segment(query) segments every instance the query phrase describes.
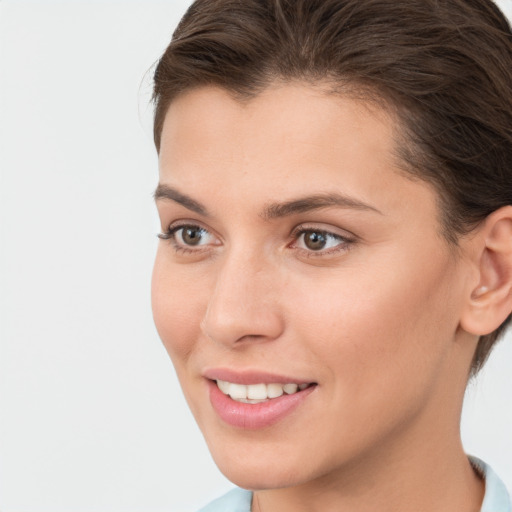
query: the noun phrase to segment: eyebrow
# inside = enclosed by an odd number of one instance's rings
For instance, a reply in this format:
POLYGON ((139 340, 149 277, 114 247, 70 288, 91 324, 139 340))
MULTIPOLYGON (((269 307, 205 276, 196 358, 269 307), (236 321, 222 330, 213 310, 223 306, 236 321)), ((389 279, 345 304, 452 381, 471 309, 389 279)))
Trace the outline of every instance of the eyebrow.
POLYGON ((163 184, 158 184, 158 185, 154 193, 154 197, 155 201, 164 199, 171 200, 200 215, 205 216, 209 216, 206 208, 195 200, 173 188, 163 184))
MULTIPOLYGON (((326 194, 318 194, 280 203, 272 203, 266 206, 262 212, 261 217, 266 220, 270 220, 330 207, 334 207, 367 211, 372 211, 382 215, 382 212, 373 206, 351 197, 335 193, 330 193, 326 194)), ((163 199, 171 200, 200 215, 205 216, 209 216, 207 209, 199 202, 171 187, 163 184, 159 184, 154 193, 155 201, 163 199)))
POLYGON ((338 207, 366 211, 372 211, 382 215, 382 212, 373 206, 365 203, 354 198, 340 194, 333 193, 327 194, 318 194, 282 203, 274 203, 266 206, 263 212, 262 217, 267 220, 293 215, 330 207, 338 207))

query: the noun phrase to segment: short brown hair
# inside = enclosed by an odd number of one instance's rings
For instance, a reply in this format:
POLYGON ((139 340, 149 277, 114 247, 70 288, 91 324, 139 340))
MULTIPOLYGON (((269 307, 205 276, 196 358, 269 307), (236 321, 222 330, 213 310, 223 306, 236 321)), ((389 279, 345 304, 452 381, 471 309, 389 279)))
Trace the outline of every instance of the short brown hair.
MULTIPOLYGON (((380 100, 397 113, 402 136, 397 152, 404 169, 411 175, 431 183, 438 192, 443 232, 447 240, 456 246, 460 236, 468 233, 492 212, 503 206, 512 204, 512 37, 510 25, 496 5, 490 0, 196 0, 187 11, 173 35, 172 40, 157 65, 154 77, 154 139, 158 151, 165 115, 172 100, 182 92, 205 85, 218 85, 240 98, 250 98, 275 81, 300 80, 325 83, 342 91, 349 88, 368 98, 380 100)), ((481 368, 494 344, 510 320, 510 316, 496 331, 480 338, 471 369, 474 374, 481 368)))

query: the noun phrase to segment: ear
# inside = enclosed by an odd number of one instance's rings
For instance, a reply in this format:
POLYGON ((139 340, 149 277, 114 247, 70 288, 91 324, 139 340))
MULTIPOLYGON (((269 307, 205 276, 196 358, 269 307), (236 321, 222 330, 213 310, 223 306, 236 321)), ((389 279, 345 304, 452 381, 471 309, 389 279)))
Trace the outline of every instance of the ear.
POLYGON ((489 334, 500 326, 512 311, 512 206, 505 206, 489 215, 482 225, 477 228, 477 233, 471 242, 474 246, 475 252, 474 262, 477 269, 476 279, 471 283, 466 304, 461 319, 461 327, 469 333, 481 336, 489 334))

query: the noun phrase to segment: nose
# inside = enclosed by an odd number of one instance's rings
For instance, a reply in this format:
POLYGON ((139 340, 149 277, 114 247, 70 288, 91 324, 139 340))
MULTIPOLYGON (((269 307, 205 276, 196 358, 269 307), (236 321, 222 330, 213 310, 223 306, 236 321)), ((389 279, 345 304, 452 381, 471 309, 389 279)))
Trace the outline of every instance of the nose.
POLYGON ((227 257, 218 267, 213 293, 210 297, 201 326, 203 333, 214 342, 232 347, 245 341, 268 341, 278 338, 283 330, 284 322, 276 284, 277 272, 271 265, 263 263, 261 257, 254 256, 250 257, 244 253, 227 257))

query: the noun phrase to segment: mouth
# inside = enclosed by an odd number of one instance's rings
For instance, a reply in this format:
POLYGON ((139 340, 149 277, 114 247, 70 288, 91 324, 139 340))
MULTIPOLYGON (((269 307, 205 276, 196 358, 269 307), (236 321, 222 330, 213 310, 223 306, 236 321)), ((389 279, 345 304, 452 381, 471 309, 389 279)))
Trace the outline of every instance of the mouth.
POLYGON ((316 382, 293 381, 293 379, 268 374, 254 373, 239 374, 221 370, 206 375, 209 391, 210 402, 218 417, 226 424, 239 429, 252 430, 270 427, 288 417, 295 411, 303 408, 303 404, 309 402, 308 397, 312 395, 318 386, 316 382))
POLYGON ((264 403, 280 397, 284 395, 293 395, 310 387, 316 385, 313 383, 288 383, 284 384, 278 383, 261 383, 245 385, 217 379, 215 381, 218 388, 224 395, 228 396, 233 400, 237 402, 249 404, 255 404, 264 403))

